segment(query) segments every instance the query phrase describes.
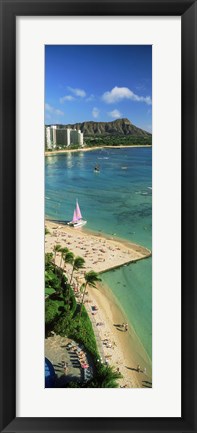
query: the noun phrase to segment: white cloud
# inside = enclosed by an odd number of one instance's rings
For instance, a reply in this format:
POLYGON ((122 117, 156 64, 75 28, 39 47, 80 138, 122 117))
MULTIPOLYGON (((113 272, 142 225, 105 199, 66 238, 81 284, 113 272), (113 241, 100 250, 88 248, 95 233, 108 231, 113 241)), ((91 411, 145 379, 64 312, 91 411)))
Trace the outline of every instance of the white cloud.
POLYGON ((109 116, 116 119, 121 118, 122 114, 119 110, 115 109, 113 111, 109 112, 108 113, 109 116))
POLYGON ((64 96, 59 99, 60 103, 64 103, 66 101, 70 101, 75 100, 74 96, 70 95, 66 95, 64 96))
POLYGON ((56 114, 58 117, 59 115, 62 116, 64 115, 64 112, 60 111, 62 110, 56 109, 56 108, 52 106, 47 103, 45 105, 45 110, 47 113, 56 114))
POLYGON ((74 94, 76 96, 82 97, 82 98, 86 96, 86 92, 82 89, 74 88, 68 86, 68 90, 74 94))
POLYGON ((86 96, 86 92, 82 89, 74 88, 68 86, 67 88, 70 92, 74 94, 75 96, 69 94, 64 96, 59 99, 60 103, 62 104, 66 101, 72 101, 76 99, 76 97, 84 98, 86 96))
POLYGON ((89 102, 93 101, 95 98, 94 94, 91 94, 90 96, 86 98, 86 101, 89 102))
POLYGON ((150 96, 145 96, 147 97, 140 96, 134 93, 133 91, 126 87, 118 87, 116 86, 110 91, 105 92, 102 96, 102 100, 107 103, 115 103, 120 101, 124 99, 129 99, 133 101, 144 102, 149 105, 153 104, 152 103, 151 98, 150 96))
POLYGON ((99 117, 100 111, 98 108, 94 107, 92 111, 92 115, 94 118, 98 118, 99 117))
POLYGON ((64 115, 64 112, 60 111, 62 110, 56 109, 55 110, 55 114, 58 115, 62 115, 60 116, 64 115))

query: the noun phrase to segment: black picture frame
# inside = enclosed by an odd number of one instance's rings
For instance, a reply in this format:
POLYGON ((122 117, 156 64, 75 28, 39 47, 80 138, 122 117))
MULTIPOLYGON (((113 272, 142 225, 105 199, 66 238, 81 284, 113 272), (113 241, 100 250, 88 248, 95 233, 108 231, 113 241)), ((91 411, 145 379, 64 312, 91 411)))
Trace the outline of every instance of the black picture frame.
POLYGON ((197 361, 196 356, 197 344, 196 319, 197 315, 196 298, 197 267, 195 267, 197 238, 197 215, 196 211, 197 203, 196 187, 197 181, 197 84, 196 76, 197 68, 197 2, 192 0, 156 0, 100 1, 31 0, 22 1, 14 0, 0 0, 0 14, 1 42, 0 55, 1 87, 0 91, 1 107, 1 122, 0 126, 1 140, 0 150, 1 154, 0 179, 1 198, 0 207, 0 236, 1 241, 0 260, 0 318, 1 322, 0 381, 0 430, 6 432, 78 432, 87 431, 103 432, 116 431, 117 433, 126 431, 137 432, 197 432, 196 402, 197 398, 197 361), (73 15, 90 16, 98 15, 105 16, 115 15, 120 16, 128 15, 141 16, 181 16, 182 26, 182 205, 182 416, 178 418, 38 418, 16 418, 16 376, 15 369, 16 347, 15 325, 16 315, 16 224, 16 194, 15 190, 16 178, 16 101, 15 64, 16 16, 46 16, 69 16, 73 15))

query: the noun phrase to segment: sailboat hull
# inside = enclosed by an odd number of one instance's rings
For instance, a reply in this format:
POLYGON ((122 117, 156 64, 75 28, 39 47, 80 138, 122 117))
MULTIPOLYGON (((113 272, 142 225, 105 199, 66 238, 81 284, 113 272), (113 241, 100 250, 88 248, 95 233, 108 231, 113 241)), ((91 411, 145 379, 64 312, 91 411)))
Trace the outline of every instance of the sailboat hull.
POLYGON ((79 228, 83 226, 88 222, 84 220, 79 220, 81 221, 73 222, 72 221, 68 223, 68 225, 74 228, 79 228))

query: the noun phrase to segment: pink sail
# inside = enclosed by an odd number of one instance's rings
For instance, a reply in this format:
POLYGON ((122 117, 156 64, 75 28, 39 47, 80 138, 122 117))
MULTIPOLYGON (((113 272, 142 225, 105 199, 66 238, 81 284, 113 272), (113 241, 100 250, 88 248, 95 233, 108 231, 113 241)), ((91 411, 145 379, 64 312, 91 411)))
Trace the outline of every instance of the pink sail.
POLYGON ((76 212, 76 210, 74 210, 73 217, 73 218, 72 222, 76 222, 78 220, 76 212))
POLYGON ((80 209, 78 204, 78 200, 76 203, 76 218, 78 219, 82 219, 82 217, 80 209))

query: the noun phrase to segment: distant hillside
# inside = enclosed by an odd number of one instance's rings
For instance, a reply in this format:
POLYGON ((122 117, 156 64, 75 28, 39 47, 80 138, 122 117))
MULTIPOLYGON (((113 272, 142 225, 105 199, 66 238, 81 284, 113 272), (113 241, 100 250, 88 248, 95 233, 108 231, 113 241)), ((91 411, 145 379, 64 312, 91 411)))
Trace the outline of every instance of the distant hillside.
POLYGON ((59 127, 64 128, 71 128, 80 129, 84 133, 84 137, 97 136, 106 136, 110 135, 121 136, 121 135, 126 136, 131 135, 137 137, 151 137, 150 133, 133 125, 127 118, 121 118, 123 119, 118 119, 114 121, 108 122, 103 122, 87 121, 80 123, 71 124, 63 125, 58 125, 59 127))

